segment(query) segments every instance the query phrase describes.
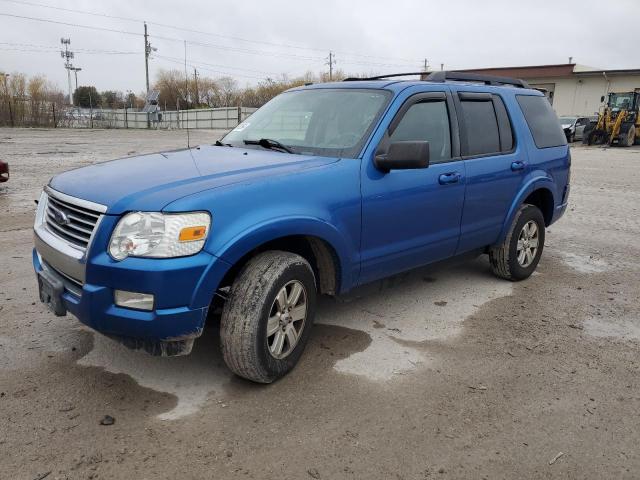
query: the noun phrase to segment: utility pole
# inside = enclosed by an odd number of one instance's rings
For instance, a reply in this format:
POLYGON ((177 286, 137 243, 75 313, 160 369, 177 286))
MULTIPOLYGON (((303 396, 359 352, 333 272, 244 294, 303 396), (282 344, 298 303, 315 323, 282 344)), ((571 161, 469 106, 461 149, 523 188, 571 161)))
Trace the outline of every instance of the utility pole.
POLYGON ((196 67, 194 67, 194 71, 195 91, 195 107, 198 108, 199 102, 198 82, 198 75, 196 67))
POLYGON ((336 62, 335 57, 331 50, 329 53, 327 65, 329 66, 329 79, 333 81, 333 67, 336 62))
POLYGON ((149 59, 152 49, 150 42, 148 40, 148 36, 147 25, 144 21, 144 31, 145 53, 145 63, 146 85, 146 90, 147 96, 149 93, 149 67, 148 63, 149 59))
POLYGON ((427 73, 429 68, 428 59, 425 58, 424 60, 423 71, 425 73, 427 73))
POLYGON ((70 39, 68 38, 61 38, 60 40, 62 45, 64 45, 64 50, 65 51, 61 50, 61 56, 65 61, 64 66, 67 71, 68 79, 69 104, 73 104, 72 92, 71 88, 71 71, 73 67, 70 60, 74 58, 74 53, 71 51, 69 51, 70 39))

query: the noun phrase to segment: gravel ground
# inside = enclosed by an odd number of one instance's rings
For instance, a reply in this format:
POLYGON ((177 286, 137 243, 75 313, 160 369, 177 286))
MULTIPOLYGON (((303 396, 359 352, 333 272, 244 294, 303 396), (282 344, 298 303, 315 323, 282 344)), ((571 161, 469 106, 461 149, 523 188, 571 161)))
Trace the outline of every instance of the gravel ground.
MULTIPOLYGON (((493 278, 485 257, 452 266, 416 271, 359 289, 343 298, 322 300, 314 333, 300 365, 289 376, 267 387, 236 379, 225 368, 219 352, 216 325, 209 327, 189 357, 157 358, 129 351, 81 326, 72 316, 56 318, 39 304, 31 263, 33 202, 50 176, 62 171, 105 159, 185 146, 185 131, 153 131, 0 129, 0 158, 10 161, 12 178, 0 191, 0 479, 89 478, 423 479, 428 478, 630 478, 640 478, 640 392, 638 348, 640 344, 640 149, 573 148, 571 205, 565 217, 550 228, 539 271, 526 282, 512 284, 493 278), (100 425, 106 414, 116 419, 112 425, 100 425)), ((192 144, 211 142, 222 132, 191 131, 192 144)))

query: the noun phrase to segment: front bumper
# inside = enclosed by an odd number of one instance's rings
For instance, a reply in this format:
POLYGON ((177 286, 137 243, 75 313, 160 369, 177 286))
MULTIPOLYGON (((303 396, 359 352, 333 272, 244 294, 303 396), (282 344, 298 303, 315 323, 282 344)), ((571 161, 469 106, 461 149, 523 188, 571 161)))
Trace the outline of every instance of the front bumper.
POLYGON ((201 335, 207 316, 208 309, 213 296, 230 265, 205 251, 189 257, 162 259, 129 258, 116 262, 106 252, 106 243, 117 218, 105 215, 88 251, 79 258, 70 257, 47 242, 47 235, 36 227, 32 259, 36 274, 44 269, 47 275, 53 275, 63 286, 60 302, 65 310, 77 317, 82 323, 103 334, 116 339, 132 348, 141 349, 156 355, 177 355, 190 353, 194 339, 201 335), (137 310, 118 306, 113 302, 115 289, 153 294, 155 298, 154 311, 137 310))

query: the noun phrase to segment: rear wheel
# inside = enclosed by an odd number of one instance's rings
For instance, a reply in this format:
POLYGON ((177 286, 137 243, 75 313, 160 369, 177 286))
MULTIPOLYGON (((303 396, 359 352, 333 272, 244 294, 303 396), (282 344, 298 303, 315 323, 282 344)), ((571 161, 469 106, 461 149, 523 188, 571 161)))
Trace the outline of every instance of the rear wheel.
POLYGON ((261 254, 250 260, 234 281, 222 313, 220 334, 223 358, 230 369, 239 376, 260 383, 269 383, 283 376, 293 369, 303 352, 309 336, 315 313, 316 290, 314 273, 308 262, 299 255, 280 251, 270 251, 261 254))
POLYGON ((490 262, 494 274, 502 278, 514 281, 526 279, 533 273, 539 261, 544 247, 545 231, 544 217, 541 212, 536 206, 525 204, 520 207, 515 216, 510 229, 504 241, 499 245, 491 248, 489 252, 490 262))

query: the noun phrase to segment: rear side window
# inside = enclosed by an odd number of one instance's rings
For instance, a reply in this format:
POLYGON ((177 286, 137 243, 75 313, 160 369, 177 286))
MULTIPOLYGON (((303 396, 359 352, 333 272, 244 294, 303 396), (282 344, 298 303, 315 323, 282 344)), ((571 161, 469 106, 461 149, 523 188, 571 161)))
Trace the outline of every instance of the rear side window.
POLYGON ((493 101, 499 127, 501 152, 508 152, 512 150, 514 145, 512 128, 503 100, 497 95, 492 95, 493 101))
POLYGON ((487 100, 461 100, 462 114, 466 135, 466 145, 463 145, 463 154, 467 156, 471 156, 495 153, 500 152, 500 136, 496 114, 493 103, 490 96, 487 100))
POLYGON ((445 161, 451 158, 451 140, 448 111, 445 101, 427 101, 413 104, 406 112, 391 135, 390 141, 429 141, 430 161, 434 163, 445 161))
POLYGON ((537 148, 544 148, 567 145, 566 137, 560 125, 557 117, 551 106, 544 96, 535 96, 517 95, 517 99, 533 137, 537 148))

